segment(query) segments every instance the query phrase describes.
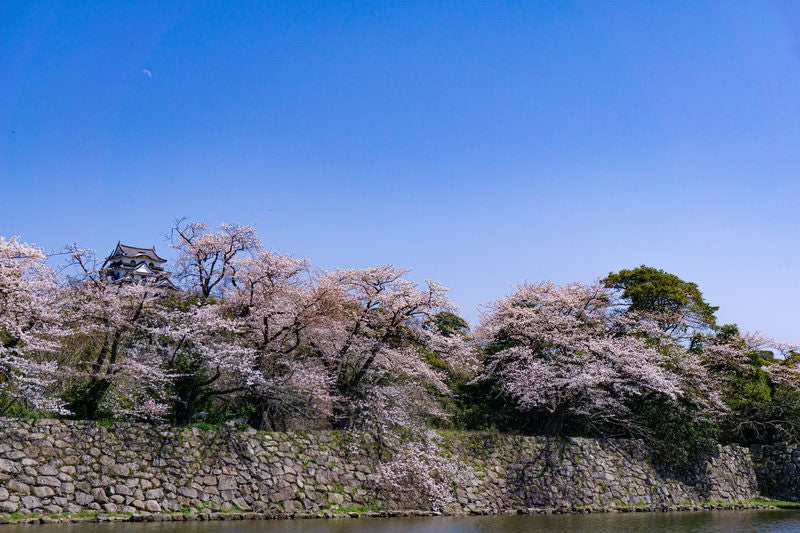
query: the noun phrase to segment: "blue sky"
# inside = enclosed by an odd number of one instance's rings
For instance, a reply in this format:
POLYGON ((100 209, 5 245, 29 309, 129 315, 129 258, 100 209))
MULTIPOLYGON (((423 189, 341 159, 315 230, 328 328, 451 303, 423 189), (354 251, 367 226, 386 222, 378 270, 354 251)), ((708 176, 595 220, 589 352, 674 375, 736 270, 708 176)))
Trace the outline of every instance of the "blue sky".
POLYGON ((723 320, 788 341, 800 342, 797 303, 800 299, 800 9, 792 2, 262 2, 141 2, 3 2, 0 10, 0 231, 54 249, 73 241, 107 252, 118 241, 164 249, 163 236, 174 217, 255 224, 265 244, 329 268, 391 263, 411 268, 413 279, 434 278, 451 288, 451 297, 474 323, 482 304, 507 293, 524 281, 589 282, 615 270, 648 263, 698 283, 723 320))

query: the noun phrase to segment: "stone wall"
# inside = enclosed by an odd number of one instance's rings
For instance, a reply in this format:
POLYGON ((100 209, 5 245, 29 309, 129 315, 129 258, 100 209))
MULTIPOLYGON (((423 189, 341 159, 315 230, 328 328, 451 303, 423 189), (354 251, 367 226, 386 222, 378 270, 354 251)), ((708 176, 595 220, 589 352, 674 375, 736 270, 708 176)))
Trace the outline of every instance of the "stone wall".
POLYGON ((759 491, 765 496, 776 499, 800 502, 800 445, 794 444, 776 444, 768 446, 751 446, 752 453, 755 464, 759 491))
MULTIPOLYGON (((428 501, 406 502, 379 480, 377 461, 348 441, 348 434, 329 432, 268 433, 230 428, 208 431, 120 423, 107 427, 73 421, 0 419, 0 515, 36 513, 43 516, 98 512, 140 515, 179 512, 191 514, 228 511, 280 514, 322 514, 332 512, 357 512, 430 506, 428 501)), ((454 499, 443 511, 483 513, 550 508, 565 509, 674 506, 711 501, 747 502, 758 495, 750 451, 740 447, 721 448, 719 456, 696 469, 690 477, 678 478, 659 471, 650 464, 648 451, 640 442, 620 440, 560 439, 472 434, 446 434, 441 445, 442 456, 461 464, 458 482, 451 482, 454 499)))
POLYGON ((743 502, 757 498, 757 488, 752 461, 747 449, 739 447, 720 447, 719 455, 686 476, 675 476, 655 468, 650 460, 650 452, 641 442, 621 439, 591 439, 575 438, 563 440, 540 437, 478 436, 463 436, 454 443, 459 456, 471 465, 478 478, 472 483, 473 492, 471 501, 459 500, 462 506, 471 509, 485 497, 492 508, 576 508, 605 509, 632 506, 656 507, 695 504, 711 501, 743 502))

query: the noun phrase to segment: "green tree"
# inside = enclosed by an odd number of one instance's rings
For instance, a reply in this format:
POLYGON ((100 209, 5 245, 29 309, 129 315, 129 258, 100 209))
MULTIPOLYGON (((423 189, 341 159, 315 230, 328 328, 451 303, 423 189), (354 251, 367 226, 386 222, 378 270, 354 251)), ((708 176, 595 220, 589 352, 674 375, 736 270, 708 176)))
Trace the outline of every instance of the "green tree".
POLYGON ((671 334, 680 336, 688 333, 692 337, 705 330, 717 328, 715 314, 718 308, 705 301, 701 292, 695 283, 685 281, 673 274, 648 266, 642 265, 632 269, 625 269, 615 273, 610 273, 601 282, 607 287, 621 291, 621 297, 627 305, 627 310, 655 315, 663 329, 671 334))

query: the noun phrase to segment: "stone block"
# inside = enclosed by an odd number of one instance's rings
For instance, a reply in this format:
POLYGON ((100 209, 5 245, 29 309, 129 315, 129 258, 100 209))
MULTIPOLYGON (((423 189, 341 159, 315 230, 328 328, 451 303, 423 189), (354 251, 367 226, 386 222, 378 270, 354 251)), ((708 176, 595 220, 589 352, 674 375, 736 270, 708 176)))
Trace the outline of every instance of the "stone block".
POLYGON ((0 472, 16 473, 21 471, 21 466, 18 464, 9 460, 0 458, 0 472))
POLYGON ((234 490, 236 487, 236 483, 233 477, 229 476, 223 476, 225 475, 219 477, 218 488, 220 491, 225 490, 234 490))
POLYGON ((40 465, 37 469, 39 475, 44 476, 57 476, 60 472, 55 466, 51 465, 40 465))
POLYGON ((300 501, 296 500, 287 500, 282 502, 285 512, 289 513, 293 513, 298 511, 303 510, 303 505, 300 501))
POLYGON ((23 496, 21 499, 24 508, 31 510, 43 507, 42 506, 42 502, 40 498, 33 496, 23 496))
POLYGON ((244 511, 251 511, 252 509, 251 505, 243 498, 236 498, 233 500, 233 504, 238 507, 244 511))
POLYGON ((92 494, 93 498, 97 503, 102 504, 108 502, 108 498, 104 489, 100 488, 96 488, 92 490, 92 494))
POLYGON ((72 504, 67 504, 64 508, 64 513, 74 514, 78 513, 82 511, 82 507, 80 505, 72 504))
POLYGON ((5 485, 10 491, 25 495, 30 494, 30 487, 29 485, 16 480, 11 480, 5 485))
POLYGON ((275 494, 270 498, 273 501, 283 501, 291 499, 294 495, 295 491, 290 487, 284 487, 275 494))
POLYGON ((174 499, 166 499, 162 504, 163 509, 170 511, 177 511, 182 509, 182 505, 178 501, 174 499))
POLYGON ((195 498, 198 496, 198 492, 194 488, 188 487, 182 487, 178 489, 178 493, 183 496, 187 498, 195 498))
POLYGON ((144 492, 144 496, 146 500, 159 500, 164 498, 164 491, 160 488, 155 489, 151 489, 144 492))
POLYGON ((35 496, 41 498, 45 498, 50 497, 55 495, 55 491, 51 487, 47 486, 38 486, 33 488, 33 492, 35 496))
POLYGON ((40 476, 36 478, 35 483, 38 485, 44 485, 52 487, 61 487, 61 481, 57 477, 49 476, 40 476))
POLYGON ((115 464, 108 467, 108 472, 113 475, 121 477, 128 477, 130 474, 130 470, 126 465, 115 464))
POLYGON ((150 512, 159 513, 162 511, 160 504, 157 501, 153 500, 149 500, 145 502, 145 509, 150 512))
POLYGON ((82 492, 75 492, 75 502, 81 506, 85 506, 90 504, 94 502, 94 498, 89 494, 82 492))

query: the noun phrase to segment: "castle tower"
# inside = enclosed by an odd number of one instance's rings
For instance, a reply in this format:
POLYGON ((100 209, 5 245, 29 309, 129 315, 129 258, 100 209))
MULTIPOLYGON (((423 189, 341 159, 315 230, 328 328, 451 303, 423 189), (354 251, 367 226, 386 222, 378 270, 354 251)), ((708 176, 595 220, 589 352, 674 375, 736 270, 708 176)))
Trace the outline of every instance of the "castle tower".
POLYGON ((119 283, 127 281, 140 282, 148 282, 157 287, 177 289, 169 279, 170 273, 164 270, 163 266, 166 260, 157 255, 154 247, 150 248, 143 248, 125 245, 118 242, 114 250, 106 259, 102 268, 107 278, 113 282, 119 283))

